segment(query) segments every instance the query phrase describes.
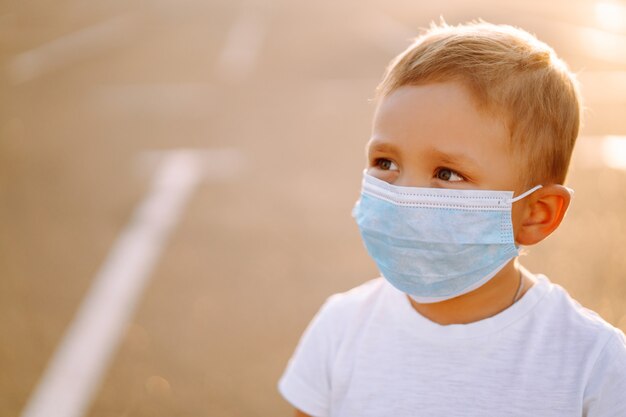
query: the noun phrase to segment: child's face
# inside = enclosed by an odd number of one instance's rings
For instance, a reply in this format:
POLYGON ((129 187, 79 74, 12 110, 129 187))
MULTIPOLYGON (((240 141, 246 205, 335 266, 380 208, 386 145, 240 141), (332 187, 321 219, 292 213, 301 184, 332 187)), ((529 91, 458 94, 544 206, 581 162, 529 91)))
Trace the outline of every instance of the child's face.
POLYGON ((521 184, 518 165, 509 147, 509 133, 503 121, 479 110, 469 92, 460 83, 448 82, 414 86, 403 86, 380 101, 374 118, 372 136, 368 144, 368 174, 398 186, 503 190, 513 191, 517 194, 524 191, 518 188, 521 184))

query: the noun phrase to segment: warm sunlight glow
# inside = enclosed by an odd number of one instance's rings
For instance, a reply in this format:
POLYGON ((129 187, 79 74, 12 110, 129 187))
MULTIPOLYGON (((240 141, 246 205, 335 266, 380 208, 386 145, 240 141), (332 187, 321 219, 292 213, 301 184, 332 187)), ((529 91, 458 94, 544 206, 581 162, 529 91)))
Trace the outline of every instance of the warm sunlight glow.
POLYGON ((618 31, 622 29, 626 26, 626 8, 620 3, 613 1, 601 1, 594 6, 595 14, 597 20, 603 28, 610 30, 618 31))
POLYGON ((626 137, 622 136, 608 136, 603 140, 602 147, 602 153, 605 164, 612 168, 626 170, 626 137))

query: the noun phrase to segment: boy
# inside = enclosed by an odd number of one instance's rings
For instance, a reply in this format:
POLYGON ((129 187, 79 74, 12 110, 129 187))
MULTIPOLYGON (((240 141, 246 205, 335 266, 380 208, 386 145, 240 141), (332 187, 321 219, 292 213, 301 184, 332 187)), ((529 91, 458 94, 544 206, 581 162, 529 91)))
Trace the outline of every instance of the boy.
POLYGON ((564 290, 541 275, 532 274, 517 263, 519 247, 540 242, 558 228, 570 201, 570 190, 563 185, 579 125, 579 101, 575 79, 550 48, 522 30, 483 23, 432 27, 391 63, 378 89, 379 100, 374 119, 361 197, 353 212, 365 244, 383 276, 345 293, 330 297, 307 328, 278 386, 299 416, 350 416, 354 417, 453 416, 499 417, 506 416, 626 416, 626 344, 624 334, 572 300, 564 290))

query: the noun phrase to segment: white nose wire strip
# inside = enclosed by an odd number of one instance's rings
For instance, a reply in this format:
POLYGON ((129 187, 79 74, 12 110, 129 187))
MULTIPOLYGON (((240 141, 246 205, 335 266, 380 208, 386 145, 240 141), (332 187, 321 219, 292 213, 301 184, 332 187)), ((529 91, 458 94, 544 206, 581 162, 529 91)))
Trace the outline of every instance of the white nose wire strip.
POLYGON ((473 210, 491 210, 502 211, 507 209, 508 202, 512 196, 512 192, 508 191, 466 190, 457 190, 433 188, 401 187, 391 185, 380 180, 375 181, 370 177, 363 182, 362 193, 387 201, 395 205, 411 207, 451 208, 473 210))
POLYGON ((510 202, 513 203, 520 200, 536 191, 544 186, 541 185, 538 185, 525 192, 516 197, 511 199, 510 202))
POLYGON ((470 208, 481 208, 503 210, 510 201, 513 196, 513 191, 470 189, 429 188, 421 187, 398 186, 375 177, 364 172, 362 183, 362 192, 368 194, 385 199, 393 203, 406 204, 430 204, 445 205, 449 203, 470 208))
MULTIPOLYGON (((453 190, 436 188, 432 189, 426 189, 419 187, 399 187, 389 183, 370 175, 364 169, 363 187, 363 191, 374 196, 381 197, 393 203, 412 203, 417 198, 420 203, 424 204, 428 204, 424 199, 434 198, 438 200, 441 198, 455 198, 455 196, 446 195, 441 193, 453 190), (406 192, 397 194, 400 189, 410 189, 414 190, 413 194, 406 192)), ((467 198, 479 200, 471 202, 484 208, 493 208, 502 209, 502 205, 508 205, 520 200, 543 187, 543 185, 538 185, 516 197, 508 199, 502 197, 502 193, 506 193, 513 194, 509 191, 479 190, 454 190, 459 191, 472 192, 473 196, 467 198)), ((573 195, 573 190, 568 189, 573 195)), ((467 201, 464 205, 471 203, 467 201)))

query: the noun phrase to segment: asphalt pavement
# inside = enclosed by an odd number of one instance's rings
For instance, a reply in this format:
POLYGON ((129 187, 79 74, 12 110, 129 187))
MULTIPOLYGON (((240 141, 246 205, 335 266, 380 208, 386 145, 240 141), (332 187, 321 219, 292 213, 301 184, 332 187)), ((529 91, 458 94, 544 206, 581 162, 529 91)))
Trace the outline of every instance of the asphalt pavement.
POLYGON ((553 46, 579 76, 586 105, 585 122, 568 183, 577 193, 562 228, 522 258, 524 265, 566 287, 575 298, 626 331, 626 43, 626 6, 613 2, 465 1, 422 2, 373 0, 332 2, 156 0, 141 1, 11 0, 0 4, 0 370, 0 416, 36 416, 48 397, 65 406, 57 415, 49 409, 45 416, 194 416, 245 417, 291 415, 291 408, 280 397, 275 386, 302 331, 326 297, 377 276, 375 266, 367 256, 350 213, 358 195, 373 106, 370 99, 388 61, 407 46, 409 39, 442 15, 449 24, 478 19, 521 26, 553 46))

